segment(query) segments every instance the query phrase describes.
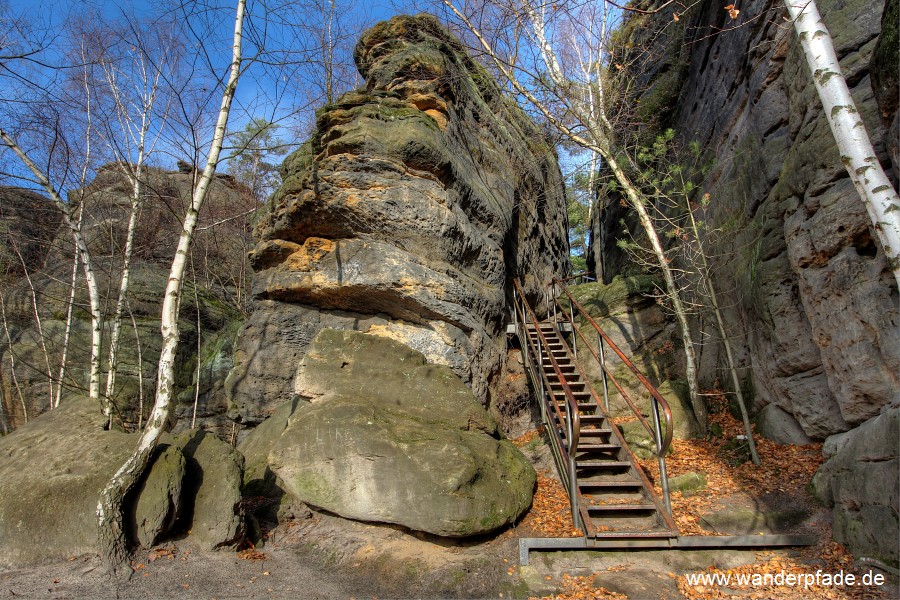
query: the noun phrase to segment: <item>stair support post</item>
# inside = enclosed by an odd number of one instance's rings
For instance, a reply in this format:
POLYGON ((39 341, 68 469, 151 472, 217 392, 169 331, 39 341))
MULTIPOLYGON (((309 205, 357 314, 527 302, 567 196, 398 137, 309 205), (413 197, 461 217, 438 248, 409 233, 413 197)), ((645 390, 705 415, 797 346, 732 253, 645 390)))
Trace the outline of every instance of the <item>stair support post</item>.
MULTIPOLYGON (((537 360, 539 365, 540 375, 539 379, 540 385, 541 402, 544 403, 546 399, 546 391, 543 374, 544 370, 544 351, 541 340, 541 336, 539 334, 536 338, 538 355, 537 360)), ((536 323, 534 325, 536 328, 540 326, 536 323)))
MULTIPOLYGON (((609 395, 604 346, 604 341, 601 335, 597 334, 600 361, 601 367, 601 372, 604 400, 604 408, 607 414, 609 414, 609 395)), ((654 407, 655 405, 655 398, 654 400, 654 407)))
POLYGON ((651 396, 651 407, 654 424, 654 434, 658 461, 660 472, 660 483, 663 494, 663 500, 666 509, 670 516, 672 512, 669 489, 664 453, 662 451, 663 446, 660 415, 659 412, 658 402, 655 398, 651 396))
POLYGON ((557 297, 555 280, 548 292, 548 318, 550 315, 550 311, 552 308, 552 319, 555 323, 557 317, 556 310, 556 297, 557 297))
MULTIPOLYGON (((584 527, 578 505, 578 486, 576 472, 576 462, 574 453, 570 451, 568 456, 569 486, 569 491, 570 503, 574 527, 580 529, 584 532, 584 527)), ((573 438, 573 434, 571 424, 569 420, 569 436, 570 445, 573 438)))
POLYGON ((574 306, 570 301, 569 305, 570 309, 570 321, 572 328, 572 345, 571 343, 574 358, 577 359, 578 354, 577 349, 577 334, 575 333, 575 329, 576 325, 574 319, 574 306))

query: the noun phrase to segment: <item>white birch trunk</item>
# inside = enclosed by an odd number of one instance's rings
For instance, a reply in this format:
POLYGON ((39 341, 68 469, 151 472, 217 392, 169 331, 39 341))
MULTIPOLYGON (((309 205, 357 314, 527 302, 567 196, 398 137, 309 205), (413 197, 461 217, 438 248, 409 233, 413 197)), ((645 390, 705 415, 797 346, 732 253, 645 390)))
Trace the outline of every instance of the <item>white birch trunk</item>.
POLYGON ((638 215, 641 224, 649 240, 666 285, 666 293, 672 303, 673 311, 679 324, 685 355, 685 375, 688 385, 691 405, 699 427, 700 435, 707 436, 707 410, 700 394, 696 367, 697 363, 695 347, 687 316, 675 278, 653 222, 647 210, 644 196, 618 164, 614 157, 610 155, 604 157, 609 168, 625 191, 630 203, 638 215))
POLYGON ((130 270, 136 226, 141 204, 140 196, 142 192, 140 179, 142 166, 139 162, 133 180, 133 195, 124 251, 123 264, 120 282, 119 293, 116 305, 111 328, 106 389, 106 397, 111 400, 114 396, 118 362, 118 352, 120 343, 121 323, 130 281, 130 270))
POLYGON ((834 48, 832 39, 819 13, 814 0, 785 0, 786 7, 800 41, 826 116, 838 146, 841 159, 865 206, 886 256, 888 264, 900 287, 900 199, 886 176, 873 148, 870 138, 843 76, 834 48))
POLYGON ((138 396, 138 404, 139 414, 138 418, 137 431, 140 431, 143 427, 144 399, 144 391, 143 368, 142 351, 139 331, 135 317, 129 306, 128 310, 135 336, 138 372, 138 381, 139 385, 138 396))
POLYGON ((747 406, 743 395, 730 340, 710 272, 710 267, 700 234, 700 229, 688 201, 688 212, 694 240, 701 265, 700 275, 716 319, 717 326, 725 349, 728 366, 749 446, 751 458, 754 464, 759 465, 761 461, 757 450, 749 417, 747 406))
POLYGON ((191 204, 187 211, 165 292, 161 318, 162 346, 159 359, 155 401, 145 429, 142 433, 134 452, 106 485, 101 493, 97 508, 99 546, 101 557, 110 573, 115 574, 122 565, 127 565, 128 554, 126 528, 123 506, 125 496, 138 480, 146 467, 159 439, 166 429, 174 400, 174 381, 175 359, 179 341, 178 312, 183 281, 188 255, 201 208, 218 164, 232 102, 241 71, 243 25, 246 0, 238 0, 234 33, 233 52, 229 77, 224 89, 222 102, 205 168, 194 190, 191 204))
POLYGON ((13 344, 8 325, 5 309, 5 302, 2 290, 0 290, 0 318, 2 322, 7 342, 7 348, 10 359, 10 368, 11 376, 21 404, 23 412, 23 419, 26 424, 29 419, 27 406, 17 377, 15 359, 13 351, 13 344))
POLYGON ((163 75, 161 66, 156 68, 155 74, 151 79, 147 69, 147 62, 142 55, 139 62, 141 77, 138 83, 142 88, 149 85, 149 92, 141 93, 140 105, 140 124, 135 134, 132 117, 129 113, 129 105, 136 105, 138 102, 128 102, 123 95, 113 66, 107 62, 102 62, 107 84, 114 98, 120 125, 120 132, 111 132, 111 146, 115 149, 123 174, 130 182, 132 186, 131 208, 126 237, 119 291, 111 328, 106 390, 106 396, 111 400, 114 396, 118 365, 118 352, 120 343, 122 319, 130 282, 130 272, 137 221, 142 205, 142 182, 144 163, 153 146, 148 151, 147 144, 147 137, 151 124, 160 79, 163 75), (126 138, 130 137, 136 148, 137 154, 134 166, 128 165, 128 158, 112 140, 118 133, 126 138))
POLYGON ((71 232, 80 255, 89 294, 92 331, 89 392, 90 398, 100 402, 103 412, 111 423, 112 417, 112 408, 107 399, 100 397, 100 355, 102 340, 102 316, 99 290, 94 272, 92 259, 81 231, 79 222, 73 219, 70 205, 62 200, 60 195, 41 170, 26 154, 10 134, 0 127, 0 138, 22 161, 34 175, 62 213, 64 221, 71 232))
POLYGON ((22 266, 24 275, 29 288, 33 314, 37 330, 39 343, 44 359, 47 373, 49 396, 49 409, 54 408, 54 381, 50 358, 46 343, 42 320, 38 306, 37 293, 30 275, 30 273, 24 259, 18 248, 16 243, 12 240, 12 247, 22 266))
MULTIPOLYGON (((58 407, 61 401, 67 367, 68 353, 70 341, 76 295, 77 277, 80 258, 78 250, 76 245, 73 254, 73 263, 69 297, 68 301, 63 343, 61 353, 60 366, 58 380, 57 395, 55 401, 55 407, 58 407)), ((78 222, 79 228, 81 227, 83 212, 80 208, 78 222)))

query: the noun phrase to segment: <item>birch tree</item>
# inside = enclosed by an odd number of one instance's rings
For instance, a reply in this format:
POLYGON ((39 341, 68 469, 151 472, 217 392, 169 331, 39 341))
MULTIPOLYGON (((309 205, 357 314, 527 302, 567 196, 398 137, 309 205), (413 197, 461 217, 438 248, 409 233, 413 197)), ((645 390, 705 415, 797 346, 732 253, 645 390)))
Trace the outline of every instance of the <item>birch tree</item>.
POLYGON ((0 124, 0 139, 6 147, 12 150, 34 177, 37 182, 47 193, 63 215, 64 222, 71 233, 78 251, 88 289, 92 329, 91 344, 89 391, 90 398, 100 401, 105 415, 111 419, 112 409, 108 402, 100 395, 102 330, 102 315, 100 294, 92 258, 82 231, 80 219, 76 217, 73 205, 64 201, 60 193, 43 170, 32 160, 15 139, 4 127, 0 124))
MULTIPOLYGON (((66 202, 64 189, 85 188, 94 160, 95 147, 92 142, 95 133, 91 116, 93 97, 88 77, 89 63, 86 59, 86 48, 83 42, 73 49, 72 60, 77 69, 54 69, 44 54, 50 48, 47 40, 39 35, 32 39, 33 32, 23 20, 15 18, 16 28, 4 32, 3 43, 13 51, 2 57, 4 93, 0 99, 5 106, 0 116, 0 142, 18 158, 23 169, 15 172, 15 176, 44 190, 63 217, 63 221, 73 237, 76 257, 74 269, 80 263, 87 285, 91 325, 91 342, 88 393, 100 406, 103 413, 111 419, 112 407, 100 391, 103 317, 100 292, 94 263, 82 230, 83 201, 66 202), (61 85, 55 80, 63 72, 76 74, 74 78, 61 85), (32 140, 23 148, 14 129, 32 140), (82 97, 78 98, 70 88, 81 91, 82 97), (34 71, 35 64, 43 66, 43 71, 34 71), (30 153, 41 157, 40 164, 30 153), (64 122, 64 116, 73 118, 64 122)), ((65 372, 65 351, 58 381, 61 387, 65 372)), ((60 396, 58 392, 52 406, 58 404, 60 396)), ((67 336, 71 322, 67 321, 67 336)))
POLYGON ((93 60, 102 74, 94 87, 102 88, 112 103, 97 118, 103 123, 102 136, 115 157, 118 168, 131 187, 130 207, 123 251, 118 294, 110 325, 107 376, 105 394, 109 402, 114 398, 122 323, 128 293, 138 217, 142 209, 144 180, 147 162, 159 138, 159 132, 166 124, 167 102, 164 97, 161 109, 157 107, 164 81, 172 81, 177 59, 174 40, 164 25, 143 25, 127 19, 121 24, 123 32, 115 32, 115 27, 105 25, 89 34, 93 39, 104 38, 112 41, 105 46, 96 44, 103 51, 93 60), (147 41, 148 29, 153 37, 147 41), (119 47, 125 47, 121 54, 117 52, 119 47))
POLYGON ((125 497, 138 481, 169 422, 175 397, 175 362, 179 339, 178 314, 182 288, 192 240, 202 206, 218 165, 230 112, 242 68, 242 48, 246 0, 237 0, 231 60, 222 95, 222 100, 204 168, 193 191, 190 205, 185 216, 175 255, 171 267, 163 301, 161 320, 162 346, 159 360, 155 400, 145 428, 133 453, 106 485, 101 493, 97 508, 98 529, 101 558, 111 574, 117 573, 122 566, 127 564, 128 552, 125 519, 123 507, 125 497))
MULTIPOLYGON (((647 208, 647 198, 629 174, 627 161, 603 103, 605 80, 599 70, 588 69, 589 78, 580 80, 574 77, 578 70, 566 69, 552 41, 548 18, 560 8, 554 3, 524 1, 519 4, 519 15, 528 21, 532 44, 536 49, 536 61, 545 68, 540 73, 529 72, 529 65, 512 65, 504 62, 475 24, 450 0, 443 0, 444 5, 456 16, 475 37, 496 68, 522 97, 554 128, 571 142, 600 157, 618 183, 636 214, 654 253, 679 325, 685 353, 685 368, 691 403, 702 434, 706 433, 706 409, 699 393, 694 342, 687 315, 674 274, 647 208), (530 79, 535 85, 522 83, 530 79)), ((597 23, 607 15, 597 13, 593 4, 589 3, 575 8, 567 17, 567 23, 574 37, 558 42, 563 46, 567 43, 601 45, 607 42, 598 36, 607 29, 597 23)))
POLYGON ((865 206, 886 256, 887 262, 900 288, 900 199, 886 175, 877 157, 861 116, 850 93, 838 61, 831 36, 813 0, 785 0, 785 5, 801 44, 804 55, 830 127, 838 146, 842 161, 865 206))

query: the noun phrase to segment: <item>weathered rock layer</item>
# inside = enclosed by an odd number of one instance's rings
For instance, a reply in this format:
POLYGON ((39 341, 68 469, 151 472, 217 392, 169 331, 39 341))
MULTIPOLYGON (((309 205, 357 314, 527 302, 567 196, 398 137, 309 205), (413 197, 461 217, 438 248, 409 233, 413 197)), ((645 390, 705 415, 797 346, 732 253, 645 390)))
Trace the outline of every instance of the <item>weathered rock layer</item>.
POLYGON ((567 267, 566 214, 562 183, 554 152, 531 121, 501 94, 489 76, 432 17, 397 17, 364 33, 354 56, 367 85, 319 111, 315 136, 283 163, 284 181, 258 231, 260 240, 252 255, 256 309, 242 332, 228 386, 233 415, 248 423, 259 422, 293 395, 294 372, 311 339, 323 328, 354 329, 391 337, 423 353, 430 361, 450 367, 486 403, 505 355, 502 340, 512 277, 523 277, 534 300, 542 298, 540 284, 567 267))
MULTIPOLYGON (((674 22, 671 13, 639 18, 636 36, 662 28, 663 34, 656 37, 641 84, 646 84, 640 104, 657 107, 651 127, 673 127, 683 143, 697 142, 716 159, 699 190, 711 194, 704 220, 720 234, 710 237, 715 283, 723 298, 736 347, 761 432, 783 442, 802 443, 843 433, 847 446, 826 464, 816 480, 825 500, 835 504, 835 535, 858 553, 873 553, 895 562, 898 525, 896 407, 900 383, 900 317, 897 287, 864 207, 845 170, 793 28, 785 25, 782 1, 751 0, 741 5, 740 18, 730 23, 719 2, 701 1, 693 15, 674 22), (893 471, 893 482, 874 490, 866 480, 893 471), (895 550, 885 551, 885 539, 895 550)), ((897 0, 818 0, 817 4, 833 38, 842 69, 880 159, 897 186, 897 0)), ((596 265, 605 266, 607 280, 627 266, 625 256, 615 254, 615 236, 623 208, 610 198, 594 223, 596 265)), ((718 378, 725 381, 723 353, 705 347, 702 371, 708 385, 718 378)))

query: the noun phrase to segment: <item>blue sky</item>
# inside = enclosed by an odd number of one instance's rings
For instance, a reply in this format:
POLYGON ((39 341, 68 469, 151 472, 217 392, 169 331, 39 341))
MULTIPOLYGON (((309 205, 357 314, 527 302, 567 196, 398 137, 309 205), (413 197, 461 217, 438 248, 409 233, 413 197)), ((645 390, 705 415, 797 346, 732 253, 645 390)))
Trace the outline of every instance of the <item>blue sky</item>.
MULTIPOLYGON (((255 67, 244 75, 238 87, 235 106, 229 124, 230 132, 240 131, 253 117, 271 120, 282 124, 278 134, 284 140, 299 145, 309 136, 313 111, 324 103, 320 93, 321 77, 316 78, 317 65, 298 60, 294 73, 275 76, 269 71, 255 67)), ((169 7, 178 7, 178 0, 4 0, 15 15, 24 17, 49 30, 61 30, 68 15, 79 16, 96 14, 105 19, 114 20, 123 16, 145 18, 169 7)), ((407 6, 406 12, 416 12, 417 0, 398 0, 386 2, 356 2, 352 0, 336 0, 338 14, 335 19, 344 24, 347 33, 343 54, 347 75, 355 75, 351 54, 359 31, 397 13, 397 6, 407 6)), ((200 37, 193 38, 199 47, 201 43, 207 48, 215 73, 224 76, 229 59, 235 4, 235 0, 205 0, 202 5, 213 8, 202 15, 209 29, 200 37)), ((259 5, 284 6, 282 10, 271 12, 269 22, 272 47, 290 46, 300 36, 314 38, 321 28, 316 25, 321 19, 280 28, 278 21, 299 4, 298 0, 247 0, 254 27, 260 28, 259 5)), ((215 86, 210 86, 209 101, 205 113, 214 117, 221 99, 215 86)), ((164 167, 173 167, 176 155, 189 158, 172 149, 157 164, 164 167)), ((580 159, 562 154, 563 162, 568 165, 580 159)), ((328 0, 305 0, 309 5, 316 1, 321 6, 328 6, 328 0)), ((344 86, 354 85, 352 78, 348 76, 344 86)))
MULTIPOLYGON (((281 135, 299 143, 305 138, 312 120, 312 111, 324 102, 315 95, 322 79, 315 76, 316 63, 309 61, 304 66, 304 53, 295 51, 292 59, 298 64, 292 73, 273 74, 269 69, 254 67, 245 73, 238 87, 235 105, 229 125, 231 131, 240 130, 250 119, 259 117, 283 122, 281 135)), ((77 19, 86 15, 99 15, 102 19, 111 21, 123 18, 149 19, 167 9, 178 11, 179 0, 0 0, 0 5, 6 3, 14 17, 22 18, 39 32, 63 32, 67 18, 77 19)), ((248 0, 249 20, 245 22, 246 48, 252 48, 252 38, 259 35, 264 20, 270 48, 279 48, 315 45, 319 30, 313 18, 307 23, 296 23, 297 18, 289 12, 301 3, 290 0, 248 0), (267 15, 270 19, 261 19, 262 4, 283 7, 267 15), (294 19, 292 24, 280 23, 281 19, 294 19)), ((193 37, 197 46, 202 43, 207 49, 213 71, 221 77, 226 71, 230 56, 235 4, 234 0, 206 0, 195 4, 208 9, 196 21, 207 30, 193 37)), ((393 2, 355 2, 351 0, 336 0, 338 29, 347 32, 342 54, 345 77, 344 88, 354 85, 355 69, 352 65, 352 48, 359 31, 396 13, 393 2)), ((59 64, 67 61, 51 52, 41 56, 45 62, 59 64)), ((217 111, 220 98, 211 93, 208 112, 217 111)), ((62 34, 47 38, 50 46, 59 46, 65 41, 62 34)), ((328 0, 318 0, 319 5, 328 7, 328 0)))

